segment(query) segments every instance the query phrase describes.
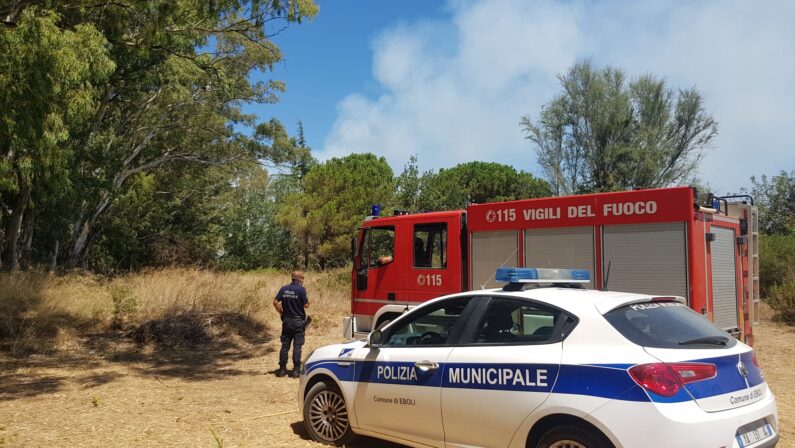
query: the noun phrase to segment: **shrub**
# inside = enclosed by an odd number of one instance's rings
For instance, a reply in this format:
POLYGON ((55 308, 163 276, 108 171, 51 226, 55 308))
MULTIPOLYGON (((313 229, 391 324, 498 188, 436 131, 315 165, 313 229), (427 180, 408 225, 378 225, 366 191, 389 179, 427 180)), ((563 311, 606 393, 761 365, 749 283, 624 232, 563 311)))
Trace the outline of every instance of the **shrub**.
POLYGON ((795 235, 762 235, 760 239, 760 293, 762 297, 770 297, 773 288, 783 284, 786 279, 791 278, 795 278, 795 235))
POLYGON ((768 297, 768 304, 777 312, 775 319, 791 324, 795 324, 795 276, 790 276, 780 284, 774 286, 770 289, 770 293, 768 297))

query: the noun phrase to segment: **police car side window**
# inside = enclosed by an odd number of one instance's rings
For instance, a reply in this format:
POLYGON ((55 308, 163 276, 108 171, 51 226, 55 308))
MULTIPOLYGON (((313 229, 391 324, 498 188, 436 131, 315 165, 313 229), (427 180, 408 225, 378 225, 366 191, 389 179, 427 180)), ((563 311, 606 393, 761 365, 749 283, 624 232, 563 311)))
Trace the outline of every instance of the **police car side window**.
POLYGON ((467 305, 468 301, 465 297, 464 299, 450 300, 419 315, 401 322, 394 329, 390 329, 387 335, 385 346, 399 347, 404 346, 421 346, 426 345, 430 346, 447 345, 450 335, 467 305))
POLYGON ((549 342, 553 340, 553 332, 562 314, 560 311, 535 304, 530 302, 505 298, 495 297, 490 302, 486 309, 474 334, 473 344, 540 344, 549 342))

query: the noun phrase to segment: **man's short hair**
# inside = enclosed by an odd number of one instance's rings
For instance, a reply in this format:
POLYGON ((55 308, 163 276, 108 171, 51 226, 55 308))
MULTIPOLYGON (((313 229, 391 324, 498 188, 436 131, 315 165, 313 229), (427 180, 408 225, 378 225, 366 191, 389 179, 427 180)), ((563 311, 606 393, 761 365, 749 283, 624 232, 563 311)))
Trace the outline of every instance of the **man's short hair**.
POLYGON ((302 281, 304 280, 304 276, 303 272, 299 271, 296 270, 291 273, 291 278, 293 281, 298 280, 302 281))

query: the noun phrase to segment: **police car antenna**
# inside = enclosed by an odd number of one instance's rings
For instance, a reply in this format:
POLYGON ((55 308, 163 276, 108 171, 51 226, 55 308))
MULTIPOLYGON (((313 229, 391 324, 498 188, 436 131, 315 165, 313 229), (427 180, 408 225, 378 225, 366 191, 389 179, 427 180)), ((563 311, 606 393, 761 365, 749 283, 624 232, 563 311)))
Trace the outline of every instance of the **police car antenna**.
POLYGON ((606 275, 604 281, 602 290, 605 291, 609 290, 608 289, 608 284, 610 273, 610 269, 612 261, 609 261, 608 264, 606 275))
MULTIPOLYGON (((518 249, 517 247, 498 267, 498 269, 504 267, 507 262, 517 253, 518 249)), ((485 290, 488 283, 490 281, 495 278, 496 274, 496 270, 495 269, 495 273, 490 276, 484 283, 479 286, 481 286, 481 290, 485 290)))

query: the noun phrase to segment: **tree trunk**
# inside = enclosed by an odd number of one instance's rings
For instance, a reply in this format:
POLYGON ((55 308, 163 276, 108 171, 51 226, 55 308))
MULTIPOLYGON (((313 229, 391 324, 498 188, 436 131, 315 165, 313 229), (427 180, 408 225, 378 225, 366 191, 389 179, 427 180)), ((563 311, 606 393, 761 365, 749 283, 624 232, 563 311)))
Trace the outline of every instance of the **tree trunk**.
POLYGON ((32 257, 32 246, 34 227, 34 214, 29 210, 25 217, 25 223, 24 240, 20 263, 22 270, 28 270, 32 264, 31 255, 32 257))
POLYGON ((91 243, 91 233, 93 232, 96 221, 106 209, 110 202, 110 193, 105 193, 91 214, 82 222, 78 224, 74 242, 67 258, 67 268, 75 268, 83 259, 91 243))
POLYGON ((29 184, 22 182, 20 184, 20 192, 18 196, 17 203, 14 207, 8 221, 5 233, 6 239, 6 244, 2 256, 3 265, 6 270, 11 271, 15 271, 19 269, 19 256, 18 245, 22 222, 27 207, 30 200, 31 188, 29 184))
POLYGON ((304 257, 303 264, 304 270, 307 270, 309 266, 309 236, 308 231, 305 231, 303 237, 303 259, 304 257))
POLYGON ((60 243, 61 242, 56 239, 54 243, 54 246, 51 254, 49 266, 49 271, 51 272, 55 272, 57 268, 57 262, 59 251, 60 243))

